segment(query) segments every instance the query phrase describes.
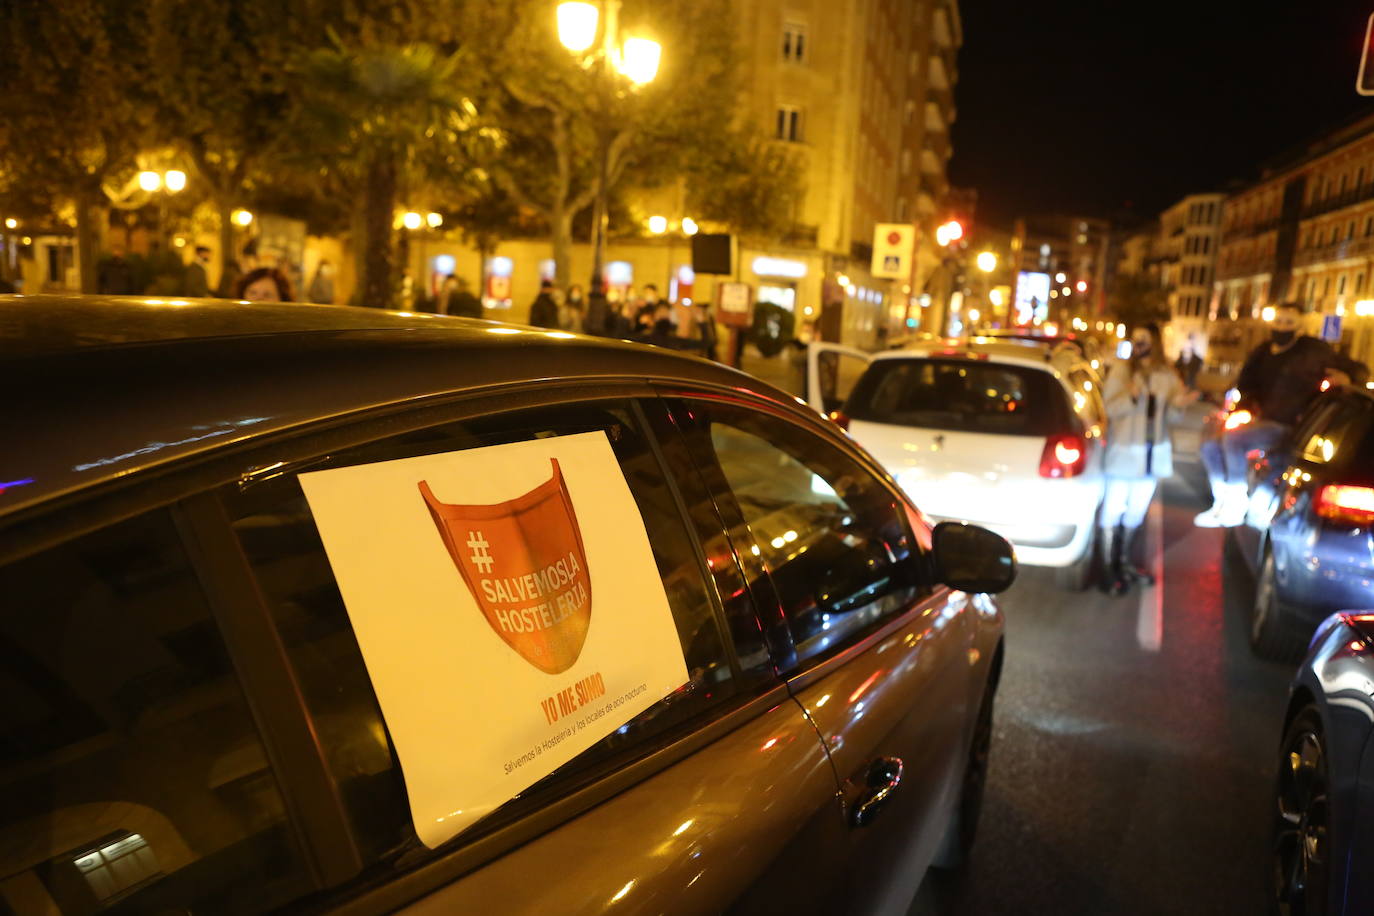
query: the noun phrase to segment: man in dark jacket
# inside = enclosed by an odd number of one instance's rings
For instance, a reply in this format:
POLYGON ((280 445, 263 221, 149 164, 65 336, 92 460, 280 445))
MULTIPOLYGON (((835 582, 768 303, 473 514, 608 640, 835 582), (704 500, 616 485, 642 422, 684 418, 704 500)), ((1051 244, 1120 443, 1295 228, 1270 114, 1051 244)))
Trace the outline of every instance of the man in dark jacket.
POLYGON ((1201 527, 1231 527, 1243 524, 1248 506, 1247 453, 1253 450, 1269 450, 1281 441, 1319 390, 1329 368, 1336 365, 1339 359, 1327 342, 1301 334, 1302 306, 1290 302, 1277 306, 1270 337, 1250 354, 1241 369, 1236 385, 1240 396, 1236 410, 1249 410, 1252 421, 1224 432, 1220 438, 1204 442, 1200 451, 1213 490, 1214 505, 1196 517, 1195 524, 1201 527))
POLYGON ((550 281, 545 280, 541 284, 540 292, 531 306, 529 318, 529 324, 536 327, 558 329, 560 326, 558 305, 554 297, 554 287, 550 281))

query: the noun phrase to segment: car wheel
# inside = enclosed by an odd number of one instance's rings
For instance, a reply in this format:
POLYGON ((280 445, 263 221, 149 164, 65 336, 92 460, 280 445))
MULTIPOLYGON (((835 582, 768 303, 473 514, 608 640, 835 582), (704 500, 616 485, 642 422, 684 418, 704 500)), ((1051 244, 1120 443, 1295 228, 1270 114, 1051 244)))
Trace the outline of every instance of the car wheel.
POLYGON ((989 682, 978 716, 962 783, 959 801, 952 815, 945 834, 931 867, 943 871, 958 869, 965 863, 975 838, 985 790, 992 735, 992 722, 994 685, 989 682))
POLYGON ((1096 546, 1097 528, 1094 524, 1092 534, 1089 538, 1083 553, 1078 560, 1068 566, 1057 568, 1055 572, 1056 583, 1059 588, 1069 591, 1078 592, 1085 590, 1092 581, 1096 546))
POLYGON ((1253 651, 1260 657, 1276 661, 1291 662, 1300 658, 1307 644, 1303 632, 1293 619, 1292 613, 1280 599, 1277 586, 1273 551, 1266 549, 1259 571, 1251 615, 1250 641, 1253 651))
POLYGON ((1327 763, 1321 720, 1315 708, 1308 705, 1294 720, 1284 734, 1276 783, 1276 808, 1273 861, 1274 894, 1278 912, 1284 916, 1302 916, 1326 913, 1329 872, 1329 844, 1330 814, 1327 763))

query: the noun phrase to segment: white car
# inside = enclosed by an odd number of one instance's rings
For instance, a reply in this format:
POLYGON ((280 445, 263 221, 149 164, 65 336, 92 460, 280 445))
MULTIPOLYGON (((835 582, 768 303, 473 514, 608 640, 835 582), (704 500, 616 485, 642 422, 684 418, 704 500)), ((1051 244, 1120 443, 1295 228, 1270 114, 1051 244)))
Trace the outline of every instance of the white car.
POLYGON ((1083 589, 1090 579, 1098 514, 1104 495, 1103 452, 1106 418, 1099 375, 1076 348, 1037 341, 977 338, 931 340, 872 354, 833 344, 812 344, 808 352, 807 402, 836 421, 877 458, 924 511, 935 519, 965 521, 985 526, 1013 542, 1020 563, 1057 568, 1061 586, 1083 589))

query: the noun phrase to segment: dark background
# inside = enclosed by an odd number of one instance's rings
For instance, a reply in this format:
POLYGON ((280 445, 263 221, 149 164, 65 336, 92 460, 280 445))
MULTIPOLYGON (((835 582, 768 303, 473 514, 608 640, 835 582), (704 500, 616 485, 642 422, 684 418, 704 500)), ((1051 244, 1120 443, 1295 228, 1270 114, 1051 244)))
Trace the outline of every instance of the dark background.
POLYGON ((1296 0, 1247 3, 1227 0, 1135 4, 1114 0, 1068 0, 1038 3, 962 0, 964 46, 960 53, 950 180, 956 186, 978 189, 978 221, 1004 226, 1019 215, 1067 213, 1105 217, 1124 224, 1147 221, 1188 193, 1222 190, 1229 182, 1257 177, 1260 164, 1364 113, 1374 114, 1374 99, 1357 96, 1354 87, 1371 0, 1296 0))

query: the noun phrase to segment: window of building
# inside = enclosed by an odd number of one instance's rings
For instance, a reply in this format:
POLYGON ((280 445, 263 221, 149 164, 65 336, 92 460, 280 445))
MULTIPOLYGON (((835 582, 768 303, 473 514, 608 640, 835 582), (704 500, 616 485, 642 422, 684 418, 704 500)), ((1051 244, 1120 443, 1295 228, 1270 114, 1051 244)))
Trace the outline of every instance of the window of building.
POLYGON ((1358 189, 1363 186, 1365 173, 1365 167, 1362 166, 1357 170, 1354 185, 1355 189, 1358 189))
POLYGON ((1363 293, 1365 280, 1365 274, 1361 272, 1356 275, 1353 293, 1358 296, 1363 293))
POLYGON ((776 127, 776 135, 777 139, 793 142, 802 142, 802 113, 800 107, 789 105, 780 105, 777 110, 776 127))
POLYGON ((1342 174, 1339 179, 1337 190, 1337 195, 1343 194, 1346 190, 1347 182, 1347 174, 1342 174))
POLYGON ((9 858, 7 887, 28 886, 23 895, 39 912, 96 914, 118 904, 121 912, 262 912, 288 906, 314 886, 297 847, 279 788, 222 638, 169 513, 163 509, 113 525, 0 568, 0 641, 7 661, 0 669, 0 727, 7 775, 0 789, 0 833, 25 840, 19 859, 9 858))
POLYGON ((804 63, 806 59, 806 26, 795 22, 788 22, 783 25, 782 54, 784 60, 794 63, 804 63))
POLYGON ((1338 279, 1337 290, 1337 295, 1344 295, 1346 290, 1347 276, 1342 274, 1338 279))
POLYGON ((1349 223, 1347 228, 1346 241, 1350 240, 1355 237, 1356 223, 1353 219, 1349 223))

